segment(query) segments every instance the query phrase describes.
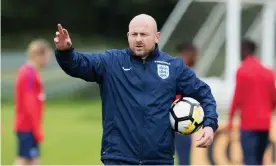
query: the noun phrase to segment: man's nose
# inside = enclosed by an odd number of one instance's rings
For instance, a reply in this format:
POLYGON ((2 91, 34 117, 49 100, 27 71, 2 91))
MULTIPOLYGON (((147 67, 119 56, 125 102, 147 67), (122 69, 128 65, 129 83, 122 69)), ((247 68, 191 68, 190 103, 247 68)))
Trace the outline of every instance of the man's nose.
POLYGON ((142 41, 142 38, 140 34, 138 36, 137 34, 136 41, 138 42, 142 41))

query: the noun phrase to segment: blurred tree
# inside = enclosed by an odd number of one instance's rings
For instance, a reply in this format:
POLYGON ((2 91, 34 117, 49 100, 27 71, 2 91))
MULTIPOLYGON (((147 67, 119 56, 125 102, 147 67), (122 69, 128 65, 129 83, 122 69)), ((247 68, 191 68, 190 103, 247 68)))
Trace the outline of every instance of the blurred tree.
MULTIPOLYGON (((37 37, 36 35, 53 34, 56 29, 56 24, 60 23, 69 30, 71 34, 76 34, 82 38, 89 36, 99 36, 108 39, 112 39, 125 40, 129 22, 132 17, 138 14, 143 13, 150 14, 157 20, 159 28, 160 28, 172 10, 177 0, 165 0, 167 1, 159 0, 84 0, 80 1, 56 0, 39 1, 31 0, 2 0, 2 37, 9 38, 27 35, 37 37)), ((1 42, 5 47, 5 39, 1 42)))

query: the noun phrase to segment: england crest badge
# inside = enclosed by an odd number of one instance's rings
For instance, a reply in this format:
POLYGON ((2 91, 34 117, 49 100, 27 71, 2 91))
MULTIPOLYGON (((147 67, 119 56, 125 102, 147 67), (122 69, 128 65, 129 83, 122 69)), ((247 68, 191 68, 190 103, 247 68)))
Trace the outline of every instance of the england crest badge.
POLYGON ((161 77, 163 79, 165 79, 169 77, 169 66, 167 65, 157 64, 157 72, 160 78, 161 77))

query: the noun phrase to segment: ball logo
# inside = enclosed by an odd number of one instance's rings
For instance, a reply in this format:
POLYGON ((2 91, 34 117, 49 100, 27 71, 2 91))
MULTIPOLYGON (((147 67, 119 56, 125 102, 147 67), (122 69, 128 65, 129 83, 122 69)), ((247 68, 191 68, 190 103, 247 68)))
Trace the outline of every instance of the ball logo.
POLYGON ((194 129, 193 125, 192 127, 192 122, 190 121, 189 120, 186 126, 183 130, 182 133, 186 134, 187 133, 191 133, 194 129))

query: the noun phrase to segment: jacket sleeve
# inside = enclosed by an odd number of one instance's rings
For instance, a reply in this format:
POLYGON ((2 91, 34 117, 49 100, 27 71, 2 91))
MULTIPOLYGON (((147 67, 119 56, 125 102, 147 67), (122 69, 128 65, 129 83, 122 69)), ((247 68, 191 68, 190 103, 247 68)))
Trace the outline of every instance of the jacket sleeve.
POLYGON ((180 63, 177 68, 177 72, 179 73, 177 79, 177 92, 182 94, 183 97, 190 97, 195 99, 200 102, 201 105, 204 111, 205 116, 204 117, 203 127, 209 126, 210 128, 211 126, 214 131, 216 131, 218 127, 218 115, 216 111, 216 102, 211 92, 211 90, 209 86, 204 82, 199 79, 195 74, 192 69, 191 69, 185 65, 183 60, 181 60, 180 63))
POLYGON ((55 50, 55 54, 57 62, 65 73, 73 77, 79 78, 90 82, 100 82, 103 75, 106 71, 107 65, 110 60, 111 56, 111 53, 107 51, 103 53, 84 53, 78 52, 73 48, 70 49, 65 51, 55 50))

